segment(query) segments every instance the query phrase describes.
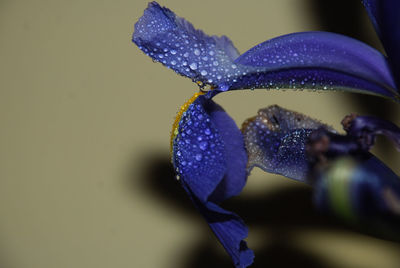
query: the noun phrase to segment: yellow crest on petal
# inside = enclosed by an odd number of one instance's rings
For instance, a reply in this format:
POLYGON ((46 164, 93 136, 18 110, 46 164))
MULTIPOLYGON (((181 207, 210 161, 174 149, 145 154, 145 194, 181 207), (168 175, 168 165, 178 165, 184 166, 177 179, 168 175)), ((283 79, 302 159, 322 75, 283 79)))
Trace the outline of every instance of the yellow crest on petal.
POLYGON ((186 112, 189 107, 199 96, 204 95, 204 92, 197 92, 188 100, 182 105, 178 111, 173 124, 172 127, 171 135, 170 140, 170 151, 172 155, 173 147, 173 142, 176 137, 178 134, 179 128, 179 124, 184 113, 185 112, 186 112))

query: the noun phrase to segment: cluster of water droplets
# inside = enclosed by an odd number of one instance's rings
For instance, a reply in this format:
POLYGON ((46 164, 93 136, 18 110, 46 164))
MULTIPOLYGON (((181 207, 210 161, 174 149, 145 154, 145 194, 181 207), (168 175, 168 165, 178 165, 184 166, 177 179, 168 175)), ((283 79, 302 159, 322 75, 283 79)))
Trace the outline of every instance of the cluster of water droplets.
POLYGON ((232 43, 227 37, 208 36, 201 31, 196 29, 188 22, 182 18, 178 17, 167 9, 154 4, 148 8, 135 26, 135 31, 133 36, 133 40, 139 47, 144 52, 155 61, 160 62, 180 74, 190 78, 201 86, 210 85, 215 88, 222 84, 227 85, 237 82, 236 78, 244 75, 244 70, 240 70, 233 62, 239 55, 232 43))
POLYGON ((213 125, 209 117, 200 103, 195 101, 194 103, 190 105, 187 111, 183 113, 179 126, 178 133, 173 143, 173 163, 179 177, 190 174, 191 178, 197 178, 206 181, 206 177, 211 177, 217 173, 224 172, 225 163, 224 162, 223 152, 224 146, 221 140, 220 135, 213 125))
POLYGON ((200 89, 218 89, 222 91, 233 89, 252 89, 259 88, 322 91, 335 89, 377 94, 393 97, 394 82, 387 69, 387 63, 384 57, 373 49, 347 37, 335 34, 316 32, 292 34, 269 40, 254 47, 245 53, 240 55, 230 40, 226 37, 208 36, 200 30, 195 29, 188 21, 175 15, 172 11, 153 2, 149 4, 143 15, 135 25, 133 40, 139 47, 143 51, 155 61, 159 62, 172 69, 179 74, 190 78, 199 85, 200 89))
POLYGON ((249 172, 255 165, 268 172, 280 174, 298 180, 304 180, 308 170, 307 158, 305 152, 305 148, 308 137, 314 130, 322 126, 331 129, 330 127, 324 125, 318 121, 298 113, 284 109, 275 105, 259 110, 257 116, 248 120, 244 123, 242 131, 244 136, 245 144, 248 155, 248 168, 249 172))

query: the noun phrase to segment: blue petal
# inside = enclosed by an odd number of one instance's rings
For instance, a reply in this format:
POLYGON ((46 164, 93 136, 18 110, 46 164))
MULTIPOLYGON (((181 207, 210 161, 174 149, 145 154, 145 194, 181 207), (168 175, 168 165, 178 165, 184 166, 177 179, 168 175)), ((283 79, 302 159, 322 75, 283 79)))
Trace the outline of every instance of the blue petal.
POLYGON ((231 89, 255 87, 276 88, 287 87, 292 88, 337 89, 381 95, 391 98, 398 98, 393 77, 385 57, 376 50, 363 43, 351 38, 341 35, 323 32, 305 32, 291 34, 275 38, 260 44, 251 49, 234 61, 241 69, 243 64, 248 67, 258 68, 254 71, 249 71, 244 75, 237 78, 237 82, 226 86, 231 89))
POLYGON ((224 148, 226 164, 226 172, 224 177, 213 196, 216 202, 218 200, 224 200, 228 198, 239 194, 246 182, 247 175, 246 170, 247 156, 244 145, 243 136, 241 132, 236 125, 236 124, 223 109, 212 101, 207 101, 204 107, 215 127, 218 131, 224 144, 224 148))
POLYGON ((235 263, 236 267, 246 267, 251 264, 254 256, 252 251, 248 249, 244 240, 247 236, 247 228, 238 216, 219 207, 218 203, 234 195, 239 194, 245 184, 247 176, 246 171, 247 154, 244 147, 243 136, 233 121, 220 106, 216 104, 205 95, 198 96, 183 114, 179 123, 178 133, 173 142, 173 163, 182 184, 199 210, 204 216, 213 231, 235 263))
POLYGON ((374 25, 377 32, 380 37, 389 59, 389 61, 392 65, 394 77, 396 78, 397 84, 399 87, 400 79, 400 49, 399 51, 400 43, 400 1, 396 0, 363 0, 363 3, 367 11, 370 18, 374 25))
POLYGON ((175 15, 171 10, 161 6, 155 2, 150 2, 143 15, 135 25, 135 29, 132 40, 138 47, 155 60, 160 62, 182 75, 205 84, 215 85, 226 77, 226 73, 233 68, 231 66, 234 59, 238 57, 238 52, 229 39, 225 36, 219 37, 206 35, 200 30, 195 29, 188 21, 175 15))
POLYGON ((240 217, 233 213, 225 210, 213 202, 208 202, 204 203, 197 199, 195 195, 191 192, 190 188, 183 183, 185 189, 188 193, 197 208, 202 214, 204 216, 210 227, 225 249, 232 259, 236 268, 244 268, 252 264, 254 257, 253 251, 248 248, 246 243, 244 240, 248 234, 248 229, 245 225, 240 217))
POLYGON ((197 98, 189 107, 182 117, 179 124, 178 134, 174 141, 173 148, 174 157, 173 161, 178 173, 186 182, 195 195, 203 202, 207 201, 210 197, 213 201, 223 200, 240 193, 245 184, 247 176, 246 171, 247 155, 244 147, 243 136, 233 120, 228 116, 222 108, 204 95, 197 98))
POLYGON ((367 153, 362 157, 355 157, 349 156, 341 157, 331 162, 328 168, 322 170, 320 175, 315 185, 314 201, 317 207, 324 211, 332 212, 341 217, 347 220, 360 222, 368 227, 374 228, 381 232, 385 232, 389 228, 393 228, 398 235, 398 225, 400 217, 400 179, 395 173, 372 154, 367 153))
POLYGON ((309 136, 314 130, 323 127, 333 132, 334 130, 318 121, 298 113, 290 111, 275 105, 259 110, 257 116, 246 121, 243 125, 242 130, 244 134, 245 143, 249 159, 248 166, 249 171, 256 165, 267 172, 279 174, 300 181, 305 181, 309 167, 305 150, 306 143, 309 136))
POLYGON ((239 57, 238 51, 227 37, 208 36, 201 31, 196 29, 188 22, 182 18, 178 17, 170 10, 159 6, 156 2, 152 2, 136 24, 133 36, 133 42, 149 56, 182 75, 190 78, 201 86, 208 85, 221 91, 245 88, 287 88, 332 90, 337 89, 379 95, 394 99, 398 98, 393 77, 384 56, 372 48, 356 40, 336 34, 319 32, 311 32, 291 34, 273 39, 258 45, 239 57))

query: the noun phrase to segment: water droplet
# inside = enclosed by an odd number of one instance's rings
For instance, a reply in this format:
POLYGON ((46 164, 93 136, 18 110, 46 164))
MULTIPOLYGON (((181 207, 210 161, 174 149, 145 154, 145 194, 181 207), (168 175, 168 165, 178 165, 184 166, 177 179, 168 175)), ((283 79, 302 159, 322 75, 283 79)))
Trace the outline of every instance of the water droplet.
POLYGON ((202 151, 203 149, 203 151, 207 149, 208 144, 207 141, 203 141, 201 142, 200 142, 199 146, 202 151))
POLYGON ((176 50, 172 50, 169 52, 173 55, 175 55, 177 53, 176 50))
POLYGON ((207 127, 204 131, 204 132, 206 135, 210 135, 211 134, 211 130, 208 128, 207 127))
POLYGON ((214 51, 209 51, 209 55, 213 56, 215 54, 214 51))
POLYGON ((187 52, 186 52, 182 55, 187 58, 188 56, 189 58, 189 53, 187 52))
POLYGON ((201 161, 202 159, 202 155, 199 153, 195 155, 195 159, 198 161, 201 161))
POLYGON ((176 65, 176 61, 174 59, 172 62, 171 60, 171 65, 176 65))
POLYGON ((207 76, 207 71, 203 70, 201 71, 201 75, 205 76, 206 74, 207 76))
POLYGON ((197 64, 196 63, 192 63, 189 65, 190 69, 195 70, 197 69, 197 64))
POLYGON ((200 55, 200 50, 199 49, 195 49, 194 52, 195 55, 198 56, 200 55))
POLYGON ((218 66, 219 65, 218 61, 214 61, 213 64, 214 66, 218 66))

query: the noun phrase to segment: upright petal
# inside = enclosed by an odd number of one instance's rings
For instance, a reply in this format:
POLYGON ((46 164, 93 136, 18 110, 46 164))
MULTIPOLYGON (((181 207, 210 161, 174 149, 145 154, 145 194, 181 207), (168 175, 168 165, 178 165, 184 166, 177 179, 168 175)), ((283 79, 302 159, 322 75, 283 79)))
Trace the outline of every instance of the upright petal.
POLYGON ((335 131, 330 127, 325 125, 318 121, 304 115, 284 109, 275 105, 259 110, 257 116, 246 121, 243 125, 242 130, 244 134, 245 143, 249 159, 248 166, 249 171, 256 165, 267 172, 280 174, 289 178, 301 181, 305 181, 309 168, 305 148, 309 135, 316 129, 323 127, 331 131, 335 131))
POLYGON ((286 35, 269 40, 254 47, 235 60, 235 64, 241 69, 253 67, 254 71, 249 69, 241 76, 236 78, 236 82, 226 86, 231 89, 250 88, 279 88, 283 87, 301 89, 319 89, 323 90, 336 89, 385 96, 397 100, 398 95, 390 69, 384 56, 376 50, 363 43, 351 38, 342 35, 324 32, 304 32, 286 35))
POLYGON ((215 103, 206 95, 195 95, 189 105, 184 105, 185 111, 178 115, 179 123, 177 127, 176 135, 173 139, 173 163, 184 188, 207 221, 209 225, 238 268, 246 267, 252 263, 254 255, 243 240, 247 237, 247 228, 238 216, 221 208, 218 203, 234 195, 239 194, 245 184, 247 176, 246 171, 247 154, 246 154, 242 135, 234 122, 219 105, 215 103))
POLYGON ((132 40, 142 50, 154 60, 162 63, 182 75, 190 78, 201 86, 209 85, 220 92, 232 89, 253 88, 271 88, 275 89, 286 88, 331 90, 335 89, 379 95, 397 100, 399 98, 391 72, 384 56, 377 51, 363 43, 347 37, 331 33, 317 32, 295 33, 270 40, 258 45, 239 57, 239 53, 226 36, 219 37, 206 35, 200 30, 195 29, 189 22, 177 16, 169 9, 159 6, 156 2, 152 2, 135 25, 135 29, 132 40))
POLYGON ((396 80, 398 88, 400 85, 400 18, 400 1, 396 0, 363 0, 363 3, 374 26, 377 32, 380 37, 384 47, 388 56, 389 61, 393 69, 393 74, 396 80))
POLYGON ((204 84, 216 85, 220 81, 224 80, 228 73, 234 70, 231 66, 234 59, 238 57, 238 52, 229 39, 225 36, 220 37, 207 35, 200 30, 195 29, 192 24, 184 19, 177 16, 170 10, 161 6, 155 2, 150 2, 143 15, 135 25, 135 29, 132 40, 142 50, 154 60, 160 62, 182 75, 204 84))

